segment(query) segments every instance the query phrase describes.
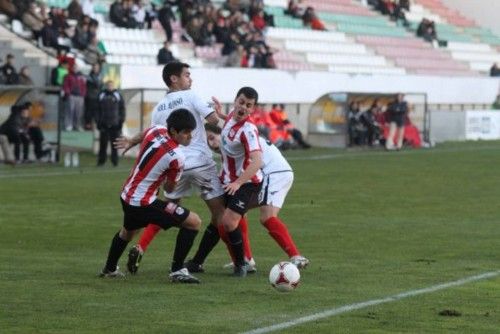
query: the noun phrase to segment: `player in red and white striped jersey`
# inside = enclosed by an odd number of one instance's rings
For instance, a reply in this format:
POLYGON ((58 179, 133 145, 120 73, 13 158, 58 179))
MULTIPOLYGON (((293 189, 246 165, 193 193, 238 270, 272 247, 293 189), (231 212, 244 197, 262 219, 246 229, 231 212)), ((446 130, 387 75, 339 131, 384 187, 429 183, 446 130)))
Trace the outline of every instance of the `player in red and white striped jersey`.
POLYGON ((117 277, 124 276, 119 270, 117 266, 118 261, 126 247, 137 231, 151 223, 166 229, 174 226, 180 228, 174 253, 170 277, 171 281, 185 283, 199 283, 198 279, 190 274, 183 264, 201 225, 201 220, 197 214, 173 203, 168 203, 157 198, 157 193, 161 185, 165 183, 164 187, 169 191, 173 190, 183 171, 185 158, 178 145, 188 146, 191 140, 191 132, 196 126, 196 121, 190 112, 185 109, 178 109, 169 116, 167 122, 167 128, 160 126, 154 126, 148 129, 144 133, 139 153, 134 166, 122 189, 121 200, 124 217, 123 225, 121 229, 112 240, 106 264, 99 276, 104 277, 117 277))
POLYGON ((258 131, 256 127, 248 118, 258 100, 258 94, 256 90, 250 87, 243 87, 237 93, 233 110, 227 119, 221 133, 222 143, 221 147, 222 161, 222 167, 220 178, 226 193, 226 208, 222 217, 221 223, 228 236, 231 249, 235 257, 234 276, 245 277, 247 273, 247 267, 245 263, 241 231, 239 227, 239 220, 244 216, 250 205, 258 196, 263 176, 260 170, 262 163, 262 150, 260 146, 258 131))

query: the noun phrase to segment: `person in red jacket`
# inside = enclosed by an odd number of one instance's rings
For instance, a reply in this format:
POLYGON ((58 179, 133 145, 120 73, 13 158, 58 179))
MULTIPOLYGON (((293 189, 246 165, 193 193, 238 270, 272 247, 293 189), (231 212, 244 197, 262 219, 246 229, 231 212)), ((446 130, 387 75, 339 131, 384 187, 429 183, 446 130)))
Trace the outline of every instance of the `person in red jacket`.
POLYGON ((82 119, 84 108, 84 100, 87 90, 85 77, 79 71, 76 64, 70 69, 69 74, 65 76, 63 83, 62 97, 64 102, 64 126, 66 131, 80 131, 83 129, 82 124, 82 119))

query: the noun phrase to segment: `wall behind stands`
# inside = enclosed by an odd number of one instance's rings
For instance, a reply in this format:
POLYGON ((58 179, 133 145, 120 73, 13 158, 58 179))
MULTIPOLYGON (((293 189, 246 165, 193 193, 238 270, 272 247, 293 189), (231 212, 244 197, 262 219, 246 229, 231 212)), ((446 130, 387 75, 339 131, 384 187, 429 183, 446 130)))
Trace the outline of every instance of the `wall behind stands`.
MULTIPOLYGON (((310 104, 323 95, 332 92, 354 92, 381 93, 410 92, 427 93, 429 104, 491 104, 495 99, 499 91, 500 80, 483 77, 444 77, 422 76, 388 76, 378 75, 374 76, 337 74, 326 72, 290 72, 274 70, 230 69, 223 68, 217 69, 202 69, 192 68, 193 88, 203 98, 209 101, 212 96, 216 96, 224 103, 229 103, 233 101, 237 90, 243 86, 251 86, 257 89, 262 103, 293 103, 310 104)), ((121 80, 122 88, 165 88, 161 76, 162 66, 121 66, 121 80)))
POLYGON ((490 28, 498 35, 500 35, 500 21, 498 16, 500 12, 500 1, 496 0, 443 0, 444 3, 450 8, 458 10, 467 17, 473 19, 481 26, 490 28))

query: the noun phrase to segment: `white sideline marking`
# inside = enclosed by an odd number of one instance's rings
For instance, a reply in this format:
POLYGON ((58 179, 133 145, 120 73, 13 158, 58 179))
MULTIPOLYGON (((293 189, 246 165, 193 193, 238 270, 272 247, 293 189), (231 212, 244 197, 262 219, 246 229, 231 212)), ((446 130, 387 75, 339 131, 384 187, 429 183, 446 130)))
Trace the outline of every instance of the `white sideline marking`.
POLYGON ((259 328, 241 333, 244 334, 255 334, 268 333, 274 331, 280 330, 299 325, 304 323, 335 316, 341 314, 365 308, 371 306, 397 301, 403 299, 433 292, 470 283, 495 277, 500 275, 500 270, 498 270, 456 280, 420 289, 412 290, 394 295, 379 299, 370 300, 363 302, 351 304, 306 316, 290 321, 281 323, 266 327, 259 328))

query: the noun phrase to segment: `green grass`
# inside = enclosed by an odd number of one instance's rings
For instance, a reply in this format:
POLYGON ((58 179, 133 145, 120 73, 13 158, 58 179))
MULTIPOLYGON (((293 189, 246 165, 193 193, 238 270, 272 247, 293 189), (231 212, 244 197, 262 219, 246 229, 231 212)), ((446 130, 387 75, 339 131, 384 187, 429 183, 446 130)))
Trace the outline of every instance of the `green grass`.
MULTIPOLYGON (((267 274, 272 265, 287 258, 259 224, 255 211, 250 216, 250 235, 259 272, 244 279, 232 278, 221 266, 229 260, 224 247, 219 244, 207 261, 205 274, 197 275, 203 282, 198 286, 175 285, 168 282, 167 275, 176 234, 174 230, 161 233, 145 255, 139 274, 120 281, 97 279, 96 274, 103 266, 111 238, 121 225, 122 215, 118 195, 132 161, 124 160, 119 168, 96 169, 94 157, 84 157, 82 168, 72 169, 55 166, 0 166, 0 333, 235 333, 292 320, 318 312, 426 287, 500 269, 500 172, 500 142, 475 142, 446 144, 430 150, 391 152, 376 151, 372 152, 317 149, 286 152, 295 170, 295 182, 281 215, 302 251, 311 261, 311 266, 302 272, 302 282, 297 290, 289 294, 275 292, 268 283, 267 274)), ((495 333, 500 329, 500 281, 498 277, 366 308, 285 329, 282 333, 495 333), (439 312, 446 309, 460 311, 460 317, 439 316, 439 312)), ((207 210, 199 199, 188 199, 184 204, 208 220, 207 210)))

